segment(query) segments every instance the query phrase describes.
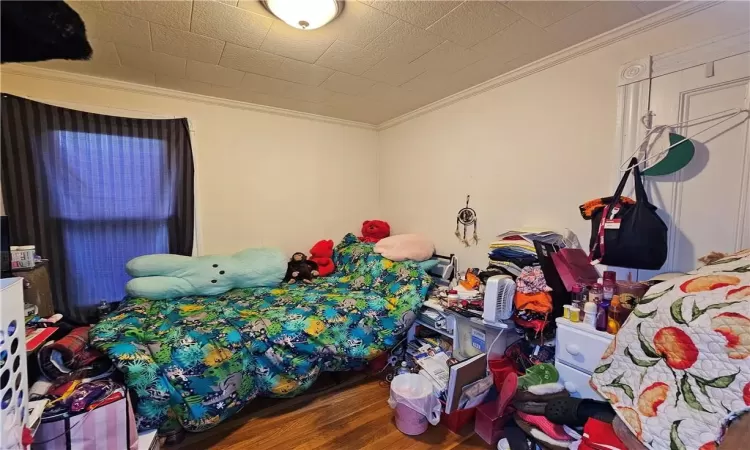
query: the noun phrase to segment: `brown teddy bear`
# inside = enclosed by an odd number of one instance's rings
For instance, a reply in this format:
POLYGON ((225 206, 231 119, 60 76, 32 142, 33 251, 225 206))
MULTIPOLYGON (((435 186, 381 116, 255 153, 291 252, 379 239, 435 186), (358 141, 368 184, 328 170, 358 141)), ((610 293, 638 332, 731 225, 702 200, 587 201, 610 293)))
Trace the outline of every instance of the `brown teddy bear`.
POLYGON ((319 275, 317 264, 315 262, 308 260, 306 254, 299 252, 295 252, 289 260, 287 271, 283 281, 291 284, 295 283, 299 280, 305 283, 310 283, 313 277, 315 277, 319 275))

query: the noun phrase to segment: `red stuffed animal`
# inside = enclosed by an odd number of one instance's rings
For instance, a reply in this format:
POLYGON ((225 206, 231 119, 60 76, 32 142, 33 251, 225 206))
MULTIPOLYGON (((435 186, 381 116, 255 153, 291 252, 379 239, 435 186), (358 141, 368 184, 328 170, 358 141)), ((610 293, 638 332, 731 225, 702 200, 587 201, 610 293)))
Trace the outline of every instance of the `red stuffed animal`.
POLYGON ((332 258, 333 252, 333 240, 321 240, 314 245, 310 250, 311 257, 307 259, 316 263, 318 266, 319 277, 323 277, 328 276, 334 272, 335 268, 332 258))
POLYGON ((387 222, 379 220, 370 220, 363 222, 362 231, 362 236, 358 237, 361 242, 376 243, 382 239, 388 237, 390 234, 390 227, 387 222))

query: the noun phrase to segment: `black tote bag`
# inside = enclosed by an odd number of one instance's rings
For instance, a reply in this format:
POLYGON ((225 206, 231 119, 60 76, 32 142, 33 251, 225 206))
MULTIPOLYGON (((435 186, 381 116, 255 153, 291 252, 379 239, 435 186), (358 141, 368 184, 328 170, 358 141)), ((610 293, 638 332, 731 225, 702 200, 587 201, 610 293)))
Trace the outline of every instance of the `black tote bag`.
POLYGON ((596 211, 592 216, 592 233, 589 247, 591 259, 606 265, 637 269, 657 270, 663 265, 667 257, 668 247, 667 226, 657 213, 657 208, 649 202, 642 181, 637 159, 633 158, 628 169, 623 176, 611 201, 607 206, 596 211), (633 172, 635 188, 635 204, 625 204, 619 201, 621 195, 631 171, 633 172))

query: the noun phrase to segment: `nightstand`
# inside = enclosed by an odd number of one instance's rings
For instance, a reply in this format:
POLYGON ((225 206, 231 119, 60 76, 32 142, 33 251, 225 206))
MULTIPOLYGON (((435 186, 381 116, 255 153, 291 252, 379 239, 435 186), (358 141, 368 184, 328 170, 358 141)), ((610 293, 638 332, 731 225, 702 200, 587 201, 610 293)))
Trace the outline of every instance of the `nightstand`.
POLYGON ((564 318, 557 318, 555 366, 560 374, 561 381, 572 396, 582 398, 603 399, 590 386, 589 382, 594 370, 599 364, 602 356, 615 336, 604 332, 598 331, 580 322, 572 322, 564 318))

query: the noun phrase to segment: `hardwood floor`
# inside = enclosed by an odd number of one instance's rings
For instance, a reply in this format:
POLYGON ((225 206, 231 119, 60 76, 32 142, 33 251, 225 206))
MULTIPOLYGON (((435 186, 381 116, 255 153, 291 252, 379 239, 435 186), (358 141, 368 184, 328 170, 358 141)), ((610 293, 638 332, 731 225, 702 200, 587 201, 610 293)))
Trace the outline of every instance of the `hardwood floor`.
MULTIPOLYGON (((285 400, 272 400, 273 405, 256 411, 252 402, 246 407, 247 411, 214 428, 203 433, 189 434, 182 443, 168 449, 210 449, 235 450, 252 448, 257 450, 270 449, 279 450, 298 449, 450 449, 459 447, 463 449, 490 449, 470 428, 460 435, 452 433, 443 426, 430 426, 427 432, 422 435, 413 437, 402 434, 396 427, 393 420, 393 412, 386 402, 389 395, 389 388, 373 378, 351 382, 345 383, 322 394, 285 400)), ((266 403, 271 400, 255 399, 259 402, 266 403)))

